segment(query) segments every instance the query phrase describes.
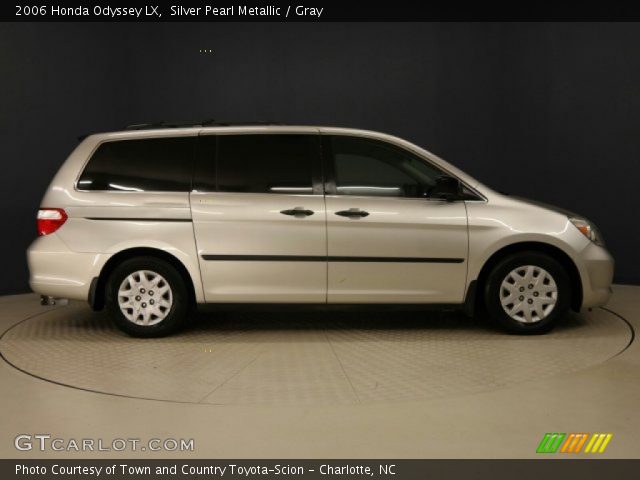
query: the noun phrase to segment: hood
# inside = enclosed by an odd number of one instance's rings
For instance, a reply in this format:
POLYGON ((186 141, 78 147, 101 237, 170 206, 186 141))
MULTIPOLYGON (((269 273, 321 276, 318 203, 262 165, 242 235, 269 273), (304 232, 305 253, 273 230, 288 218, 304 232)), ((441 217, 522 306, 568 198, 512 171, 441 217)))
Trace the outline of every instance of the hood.
POLYGON ((541 207, 545 209, 549 210, 565 215, 569 217, 580 218, 585 219, 585 217, 574 212, 559 207, 535 200, 517 196, 510 196, 508 197, 534 206, 541 207))

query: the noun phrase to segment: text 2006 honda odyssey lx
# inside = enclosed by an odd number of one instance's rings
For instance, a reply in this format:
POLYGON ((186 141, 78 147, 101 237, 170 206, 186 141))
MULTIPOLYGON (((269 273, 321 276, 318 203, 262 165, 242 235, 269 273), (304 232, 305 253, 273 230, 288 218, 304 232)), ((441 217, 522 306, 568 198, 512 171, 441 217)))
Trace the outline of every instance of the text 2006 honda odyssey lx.
POLYGON ((467 312, 482 310, 510 332, 526 334, 548 332, 568 310, 603 305, 609 297, 614 265, 595 226, 584 217, 497 193, 436 156, 404 140, 380 133, 338 128, 255 125, 214 125, 204 123, 195 126, 141 125, 120 132, 91 135, 79 144, 53 179, 38 212, 39 236, 28 250, 31 289, 48 298, 86 299, 95 310, 106 307, 119 327, 131 335, 148 337, 169 334, 185 324, 191 305, 211 303, 388 304, 428 304, 463 307, 467 312))

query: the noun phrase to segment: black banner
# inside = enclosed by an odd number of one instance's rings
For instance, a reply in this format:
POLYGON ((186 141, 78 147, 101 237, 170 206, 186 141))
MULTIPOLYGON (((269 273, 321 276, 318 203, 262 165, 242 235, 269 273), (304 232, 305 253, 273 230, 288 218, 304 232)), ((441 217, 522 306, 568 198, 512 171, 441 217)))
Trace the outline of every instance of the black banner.
POLYGON ((638 460, 548 459, 530 460, 125 460, 0 460, 0 479, 57 479, 61 480, 94 479, 226 479, 230 480, 247 479, 289 479, 296 478, 308 480, 365 479, 423 480, 428 479, 513 479, 524 480, 546 478, 578 479, 582 480, 610 478, 622 479, 637 478, 638 460))
POLYGON ((250 3, 177 1, 169 2, 122 0, 89 3, 64 1, 58 2, 28 0, 0 5, 0 21, 35 22, 92 22, 96 21, 119 22, 183 22, 187 21, 214 22, 246 21, 251 22, 269 21, 275 22, 398 21, 558 21, 562 20, 595 21, 619 21, 640 20, 640 9, 636 4, 613 2, 577 6, 570 2, 555 2, 552 8, 547 4, 534 5, 518 2, 511 4, 500 2, 466 2, 462 4, 455 2, 406 2, 398 1, 385 3, 357 2, 326 3, 318 2, 282 3, 274 2, 250 3))

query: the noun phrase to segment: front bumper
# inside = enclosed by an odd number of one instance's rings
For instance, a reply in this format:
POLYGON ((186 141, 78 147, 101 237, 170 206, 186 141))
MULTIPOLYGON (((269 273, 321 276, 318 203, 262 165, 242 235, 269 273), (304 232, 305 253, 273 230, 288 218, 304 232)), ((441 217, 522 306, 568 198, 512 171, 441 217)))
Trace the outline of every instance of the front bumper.
POLYGON ((607 303, 612 293, 611 285, 612 285, 614 270, 614 259, 606 249, 590 242, 589 245, 582 251, 580 256, 582 262, 581 275, 582 279, 583 295, 582 308, 589 308, 603 305, 607 303))
POLYGON ((27 251, 27 256, 30 275, 29 283, 32 291, 48 297, 83 300, 87 301, 92 279, 97 276, 108 258, 108 255, 97 253, 84 253, 71 251, 58 236, 54 234, 38 237, 31 245, 27 251))

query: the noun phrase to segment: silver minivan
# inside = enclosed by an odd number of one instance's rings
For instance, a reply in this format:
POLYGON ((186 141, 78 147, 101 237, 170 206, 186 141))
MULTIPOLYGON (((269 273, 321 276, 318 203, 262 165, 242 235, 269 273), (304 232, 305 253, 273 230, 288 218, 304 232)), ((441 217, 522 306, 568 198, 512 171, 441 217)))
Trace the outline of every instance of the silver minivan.
POLYGON ((28 249, 31 288, 47 303, 65 299, 86 299, 94 310, 106 308, 118 326, 129 335, 148 337, 166 335, 186 325, 191 307, 212 304, 402 304, 460 308, 470 314, 483 314, 514 334, 546 333, 571 309, 576 311, 606 303, 611 293, 613 262, 596 227, 582 216, 534 202, 497 193, 440 158, 405 140, 377 132, 329 127, 201 123, 196 125, 135 125, 123 131, 91 135, 82 140, 57 173, 43 199, 38 214, 38 237, 28 249))

